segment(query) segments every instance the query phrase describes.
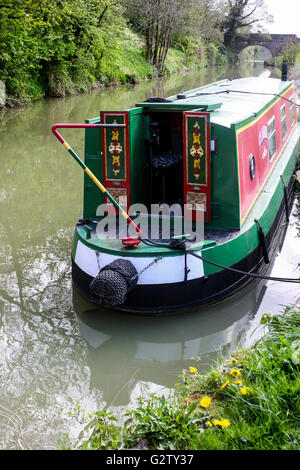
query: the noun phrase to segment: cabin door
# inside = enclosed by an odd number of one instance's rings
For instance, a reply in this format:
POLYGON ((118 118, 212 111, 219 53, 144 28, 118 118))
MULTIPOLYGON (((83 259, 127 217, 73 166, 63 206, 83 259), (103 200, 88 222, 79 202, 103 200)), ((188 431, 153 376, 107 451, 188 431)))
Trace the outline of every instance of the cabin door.
MULTIPOLYGON (((102 128, 102 143, 103 165, 103 184, 108 191, 124 210, 127 211, 130 200, 130 182, 129 135, 128 122, 129 124, 128 112, 118 112, 111 111, 107 112, 101 112, 101 124, 126 124, 125 128, 112 127, 106 128, 102 128)), ((106 197, 104 203, 113 210, 113 205, 106 197)))
POLYGON ((197 217, 195 211, 204 210, 204 220, 209 223, 210 219, 210 129, 209 113, 194 111, 183 113, 183 163, 184 169, 183 173, 184 183, 184 204, 190 204, 192 207, 193 218, 197 217))

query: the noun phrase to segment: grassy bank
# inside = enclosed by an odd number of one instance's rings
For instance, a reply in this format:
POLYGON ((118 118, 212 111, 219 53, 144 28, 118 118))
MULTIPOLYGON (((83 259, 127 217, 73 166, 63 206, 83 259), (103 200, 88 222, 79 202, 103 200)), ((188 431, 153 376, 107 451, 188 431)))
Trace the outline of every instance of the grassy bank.
POLYGON ((278 56, 274 58, 274 65, 280 68, 283 62, 283 61, 287 61, 288 65, 291 66, 295 66, 296 63, 299 63, 300 53, 300 44, 290 45, 288 44, 283 50, 281 54, 278 56))
POLYGON ((124 27, 112 40, 109 47, 105 44, 99 46, 100 56, 96 58, 92 55, 86 58, 78 53, 76 60, 71 64, 63 60, 55 65, 47 64, 19 77, 17 73, 14 77, 6 78, 7 98, 7 107, 21 105, 47 97, 62 97, 82 93, 94 88, 127 83, 136 83, 141 80, 152 79, 156 74, 156 70, 145 60, 143 44, 140 38, 129 29, 124 27))
MULTIPOLYGON (((36 74, 23 77, 22 81, 16 81, 15 87, 10 86, 7 95, 6 106, 12 107, 21 105, 47 97, 61 97, 86 92, 93 88, 121 85, 131 83, 135 84, 141 81, 150 80, 157 77, 157 69, 147 62, 145 55, 145 48, 143 40, 127 27, 122 30, 121 38, 116 36, 109 47, 103 49, 98 65, 89 64, 86 68, 81 62, 70 69, 62 64, 53 68, 48 80, 43 80, 43 75, 36 74)), ((213 44, 203 43, 197 51, 187 51, 170 48, 167 55, 165 67, 165 76, 195 70, 214 65, 226 65, 226 57, 213 44)))
POLYGON ((265 315, 262 320, 266 330, 265 334, 252 348, 237 351, 228 358, 224 359, 205 374, 200 374, 197 369, 197 362, 193 362, 188 370, 184 371, 175 389, 175 394, 169 398, 153 396, 148 399, 141 399, 136 409, 128 411, 123 425, 118 425, 109 411, 102 411, 95 415, 86 429, 88 437, 84 437, 79 441, 70 445, 64 444, 64 449, 133 449, 141 440, 150 449, 203 450, 299 450, 300 443, 300 306, 289 307, 282 315, 273 316, 265 315))

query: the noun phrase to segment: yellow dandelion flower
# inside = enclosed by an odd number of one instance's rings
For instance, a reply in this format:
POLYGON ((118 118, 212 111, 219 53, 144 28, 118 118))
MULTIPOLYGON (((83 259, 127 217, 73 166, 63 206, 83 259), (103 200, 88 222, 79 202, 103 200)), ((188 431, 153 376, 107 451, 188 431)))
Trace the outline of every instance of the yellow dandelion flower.
POLYGON ((224 389, 229 383, 229 381, 226 381, 223 385, 222 383, 221 389, 224 389))
POLYGON ((213 423, 215 426, 219 426, 223 429, 229 426, 230 426, 230 421, 226 419, 217 419, 213 421, 213 423))
POLYGON ((232 369, 230 372, 230 375, 233 376, 240 376, 241 374, 240 370, 236 369, 232 369))
POLYGON ((238 360, 237 359, 233 357, 232 360, 233 361, 231 362, 238 363, 238 360))
POLYGON ((213 426, 211 422, 212 421, 207 421, 206 425, 207 424, 210 428, 211 427, 213 426))
POLYGON ((245 395, 251 391, 252 390, 248 387, 245 387, 241 388, 241 392, 244 396, 245 395))
POLYGON ((204 408, 210 407, 209 406, 211 403, 211 398, 206 396, 202 398, 200 402, 200 406, 204 408))
POLYGON ((230 421, 226 419, 222 419, 221 422, 222 429, 223 428, 225 428, 230 426, 230 421))
POLYGON ((191 366, 190 368, 189 366, 189 369, 190 373, 194 374, 198 371, 197 370, 196 368, 191 366))
POLYGON ((234 383, 237 385, 242 385, 242 381, 240 380, 236 380, 234 383))

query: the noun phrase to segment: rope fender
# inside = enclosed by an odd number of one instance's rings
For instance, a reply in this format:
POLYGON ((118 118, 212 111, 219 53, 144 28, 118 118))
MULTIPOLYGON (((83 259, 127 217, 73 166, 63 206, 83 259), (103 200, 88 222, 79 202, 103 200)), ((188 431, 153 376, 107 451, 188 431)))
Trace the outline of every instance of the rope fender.
POLYGON ((102 268, 99 272, 97 276, 95 276, 90 285, 90 293, 97 298, 98 302, 105 305, 119 305, 125 302, 127 294, 136 286, 138 280, 138 276, 135 266, 128 260, 120 258, 102 268))
POLYGON ((111 263, 103 267, 99 272, 97 276, 95 276, 90 285, 90 293, 97 298, 97 301, 101 304, 114 306, 123 304, 125 302, 127 294, 136 287, 140 275, 141 275, 154 264, 163 259, 161 256, 154 259, 139 272, 137 272, 136 268, 130 261, 123 258, 118 258, 111 263))

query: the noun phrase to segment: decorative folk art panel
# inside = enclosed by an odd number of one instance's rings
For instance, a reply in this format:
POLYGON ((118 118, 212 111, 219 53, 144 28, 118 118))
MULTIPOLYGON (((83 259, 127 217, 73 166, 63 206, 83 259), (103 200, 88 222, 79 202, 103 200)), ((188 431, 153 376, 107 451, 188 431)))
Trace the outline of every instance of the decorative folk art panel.
MULTIPOLYGON (((124 210, 128 210, 128 205, 130 202, 130 175, 128 126, 128 112, 104 111, 101 114, 101 123, 106 124, 112 124, 112 127, 102 128, 103 173, 103 183, 111 195, 124 210), (125 125, 127 127, 117 127, 117 124, 125 125)), ((108 206, 112 206, 107 197, 104 197, 104 203, 108 206)))
POLYGON ((187 116, 186 126, 187 136, 187 184, 192 185, 202 185, 207 186, 208 182, 207 159, 207 133, 206 118, 197 116, 197 117, 187 116))
MULTIPOLYGON (((103 129, 104 171, 105 179, 108 181, 126 181, 127 177, 127 165, 126 163, 127 153, 126 130, 123 128, 111 127, 103 129)), ((104 123, 109 124, 125 124, 125 114, 104 114, 104 123)))
MULTIPOLYGON (((115 200, 123 209, 127 210, 127 189, 125 188, 107 188, 110 194, 115 200)), ((112 205, 112 204, 108 199, 107 201, 107 205, 112 205)))
POLYGON ((184 180, 185 202, 192 205, 194 210, 202 210, 197 208, 197 205, 202 205, 206 214, 206 220, 210 221, 210 147, 209 114, 200 112, 188 112, 184 114, 184 160, 185 158, 184 180))

